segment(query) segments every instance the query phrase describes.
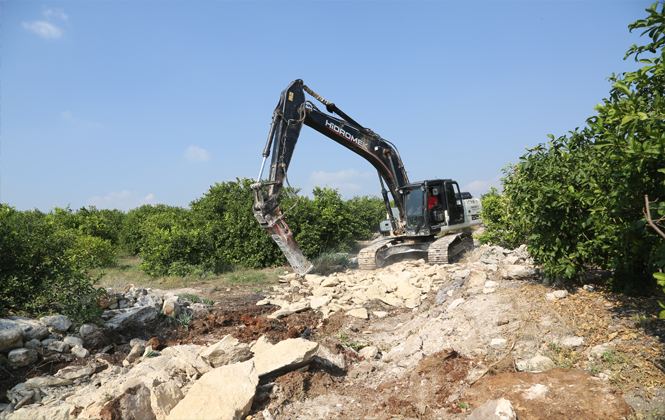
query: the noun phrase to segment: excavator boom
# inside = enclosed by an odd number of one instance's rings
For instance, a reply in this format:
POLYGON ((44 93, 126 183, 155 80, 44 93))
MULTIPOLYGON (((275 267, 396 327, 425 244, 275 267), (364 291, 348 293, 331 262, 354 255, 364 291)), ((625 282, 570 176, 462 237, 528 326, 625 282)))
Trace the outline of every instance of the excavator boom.
MULTIPOLYGON (((375 133, 359 124, 340 110, 332 103, 324 99, 304 85, 303 81, 299 79, 293 82, 281 93, 279 102, 273 114, 273 118, 268 138, 263 153, 263 161, 256 183, 251 186, 255 194, 254 214, 261 226, 268 231, 281 249, 296 272, 302 275, 310 271, 312 267, 297 246, 291 231, 283 220, 285 214, 280 204, 280 195, 297 141, 303 125, 308 126, 366 159, 376 168, 382 184, 386 184, 388 191, 384 188, 382 192, 387 211, 392 215, 388 194, 389 190, 398 208, 403 209, 402 197, 398 192, 398 188, 408 183, 408 178, 400 157, 395 147, 375 133), (305 92, 323 103, 329 112, 337 114, 341 119, 322 112, 311 102, 306 100, 305 92), (266 160, 272 154, 267 180, 262 180, 266 160)), ((396 219, 392 218, 391 223, 394 231, 399 232, 401 228, 396 219)))

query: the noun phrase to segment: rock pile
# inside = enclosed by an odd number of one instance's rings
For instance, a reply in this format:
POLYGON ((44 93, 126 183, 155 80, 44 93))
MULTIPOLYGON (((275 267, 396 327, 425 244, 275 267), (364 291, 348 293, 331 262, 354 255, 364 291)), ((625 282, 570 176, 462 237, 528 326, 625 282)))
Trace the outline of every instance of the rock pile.
MULTIPOLYGON (((303 278, 294 273, 280 276, 281 285, 275 288, 277 292, 260 301, 256 305, 276 305, 282 308, 269 316, 273 318, 279 318, 310 309, 320 311, 325 319, 339 310, 346 311, 348 315, 365 319, 370 315, 364 307, 370 301, 377 299, 390 307, 415 309, 432 290, 439 290, 436 301, 437 305, 443 304, 451 294, 451 290, 468 286, 474 292, 480 290, 484 293, 493 293, 498 286, 497 280, 528 279, 536 276, 537 271, 524 246, 512 251, 498 246, 488 246, 484 245, 476 249, 468 258, 469 262, 462 264, 429 265, 423 260, 411 260, 393 264, 383 269, 370 271, 352 270, 327 276, 308 274, 303 278), (439 288, 446 283, 446 288, 439 288)), ((386 315, 381 311, 371 314, 379 318, 386 315)))
POLYGON ((260 377, 277 375, 299 368, 325 356, 317 343, 299 338, 285 340, 273 345, 263 338, 249 345, 241 343, 229 335, 211 346, 183 345, 169 347, 153 357, 147 353, 129 363, 123 368, 107 364, 102 357, 97 357, 84 367, 62 369, 52 376, 32 378, 12 388, 6 395, 13 403, 0 414, 2 420, 33 419, 96 419, 100 418, 147 419, 215 418, 234 419, 244 418, 251 406, 260 377))
MULTIPOLYGON (((42 348, 64 354, 70 353, 79 358, 89 357, 90 353, 84 346, 84 339, 100 330, 96 324, 75 325, 68 317, 62 315, 44 316, 38 320, 19 316, 10 316, 0 320, 0 354, 6 354, 10 367, 15 368, 26 366, 36 362, 38 357, 38 349, 42 348)), ((147 288, 132 287, 124 292, 115 293, 110 289, 100 302, 105 309, 102 315, 106 327, 111 328, 124 327, 134 323, 144 324, 157 318, 160 311, 169 316, 177 316, 185 312, 196 318, 209 313, 212 306, 201 303, 192 303, 189 299, 147 288)))

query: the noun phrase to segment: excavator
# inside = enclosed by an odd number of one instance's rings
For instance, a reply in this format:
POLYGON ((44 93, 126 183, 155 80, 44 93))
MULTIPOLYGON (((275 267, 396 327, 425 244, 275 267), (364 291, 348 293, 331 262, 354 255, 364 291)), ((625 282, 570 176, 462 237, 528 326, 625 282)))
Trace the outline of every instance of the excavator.
POLYGON ((255 201, 253 208, 254 215, 262 227, 267 230, 284 254, 295 272, 303 276, 312 270, 313 266, 300 251, 284 219, 285 213, 280 203, 280 196, 290 163, 301 129, 305 125, 315 130, 365 159, 377 170, 383 199, 388 217, 382 224, 390 234, 379 239, 358 253, 358 264, 361 269, 374 269, 382 267, 396 256, 410 254, 426 254, 429 264, 446 264, 467 248, 467 244, 471 241, 470 234, 461 229, 480 224, 481 201, 467 193, 461 193, 457 182, 451 179, 437 179, 415 182, 410 182, 396 146, 368 128, 364 127, 340 110, 335 104, 324 99, 298 79, 289 84, 282 92, 277 106, 274 111, 267 142, 262 154, 263 158, 257 182, 252 184, 255 201), (330 115, 318 109, 313 102, 307 99, 305 92, 324 105, 330 115), (272 148, 272 156, 267 179, 262 181, 265 165, 272 148), (388 191, 396 207, 391 207, 388 191))

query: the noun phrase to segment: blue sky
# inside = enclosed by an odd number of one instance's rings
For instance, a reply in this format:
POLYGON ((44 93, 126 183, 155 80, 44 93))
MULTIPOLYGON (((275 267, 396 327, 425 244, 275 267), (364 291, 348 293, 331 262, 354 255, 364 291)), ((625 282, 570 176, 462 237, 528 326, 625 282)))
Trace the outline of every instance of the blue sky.
MULTIPOLYGON (((297 78, 359 122, 397 145, 411 180, 451 178, 476 196, 485 192, 490 184, 498 186, 502 168, 525 153, 525 148, 548 141, 546 134, 562 135, 585 124, 595 105, 609 94, 608 75, 638 68, 632 60, 623 61, 626 49, 640 41, 639 32, 629 33, 627 25, 645 16, 651 1, 502 1, 480 2, 444 1, 66 1, 1 1, 0 12, 0 201, 20 209, 89 206, 127 210, 150 202, 186 207, 216 182, 257 177, 274 107, 283 88, 297 78)), ((315 185, 338 188, 345 197, 381 194, 376 173, 368 162, 304 126, 288 174, 291 185, 309 193, 315 185)))

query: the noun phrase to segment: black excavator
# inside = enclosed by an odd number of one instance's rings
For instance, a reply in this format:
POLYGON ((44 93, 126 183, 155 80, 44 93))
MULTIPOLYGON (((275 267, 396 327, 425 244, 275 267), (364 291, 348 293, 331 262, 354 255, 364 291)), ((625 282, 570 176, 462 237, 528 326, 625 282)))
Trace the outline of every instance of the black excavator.
POLYGON ((458 183, 451 179, 438 179, 415 182, 410 182, 408 176, 396 147, 371 130, 362 126, 339 109, 306 86, 301 79, 292 82, 281 94, 279 102, 274 112, 257 182, 251 185, 255 195, 254 215, 262 227, 269 232, 297 274, 304 275, 312 270, 313 266, 302 254, 284 220, 284 211, 280 203, 280 195, 303 123, 364 158, 377 169, 388 218, 383 224, 390 234, 374 242, 359 252, 358 263, 361 269, 374 269, 384 266, 392 256, 415 253, 427 256, 429 263, 447 263, 465 249, 465 244, 471 240, 469 233, 461 232, 462 228, 482 223, 480 218, 481 202, 467 193, 460 193, 458 183), (306 99, 305 92, 323 104, 328 112, 340 116, 336 117, 322 112, 310 101, 306 99), (272 157, 267 180, 261 182, 266 161, 272 147, 272 157), (388 191, 393 198, 396 211, 391 208, 388 191), (436 235, 443 232, 453 232, 446 235, 436 235))

